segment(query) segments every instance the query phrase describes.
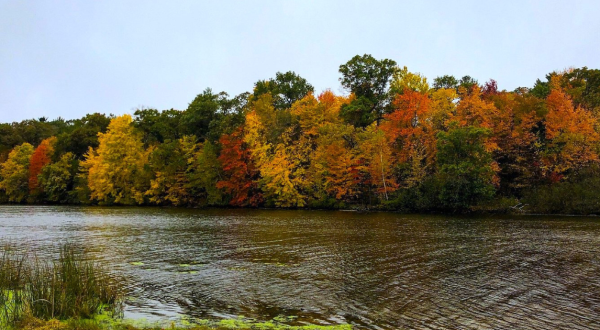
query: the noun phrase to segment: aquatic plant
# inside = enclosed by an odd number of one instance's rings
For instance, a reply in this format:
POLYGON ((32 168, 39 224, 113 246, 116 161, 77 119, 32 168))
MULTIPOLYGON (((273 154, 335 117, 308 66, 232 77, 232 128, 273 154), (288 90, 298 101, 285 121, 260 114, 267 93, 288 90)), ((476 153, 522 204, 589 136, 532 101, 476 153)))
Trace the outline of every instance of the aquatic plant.
POLYGON ((84 253, 71 244, 64 244, 60 246, 59 260, 51 261, 42 260, 34 254, 16 248, 14 244, 7 244, 0 253, 0 301, 3 307, 0 311, 0 325, 7 327, 28 318, 34 318, 44 320, 59 319, 64 320, 72 318, 92 318, 100 313, 107 313, 113 316, 121 315, 124 302, 124 292, 122 280, 117 278, 96 262, 86 259, 84 253))

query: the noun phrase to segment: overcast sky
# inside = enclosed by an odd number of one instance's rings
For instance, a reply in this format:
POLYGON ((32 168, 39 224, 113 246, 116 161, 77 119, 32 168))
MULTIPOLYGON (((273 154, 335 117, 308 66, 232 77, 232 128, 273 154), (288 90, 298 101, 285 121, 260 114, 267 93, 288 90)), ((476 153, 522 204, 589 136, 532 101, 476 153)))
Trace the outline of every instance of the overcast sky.
POLYGON ((137 107, 185 109, 195 96, 207 87, 232 95, 251 90, 255 81, 272 77, 279 71, 293 70, 309 81, 318 92, 328 88, 340 93, 338 67, 355 55, 368 53, 377 58, 390 58, 414 72, 419 72, 431 79, 448 73, 459 77, 468 74, 482 82, 492 78, 497 80, 500 88, 511 90, 519 86, 529 86, 549 72, 570 67, 600 68, 600 1, 474 1, 226 1, 130 1, 126 0, 106 1, 40 1, 0 0, 0 123, 41 117, 73 119, 94 112, 119 114, 130 113, 137 107))

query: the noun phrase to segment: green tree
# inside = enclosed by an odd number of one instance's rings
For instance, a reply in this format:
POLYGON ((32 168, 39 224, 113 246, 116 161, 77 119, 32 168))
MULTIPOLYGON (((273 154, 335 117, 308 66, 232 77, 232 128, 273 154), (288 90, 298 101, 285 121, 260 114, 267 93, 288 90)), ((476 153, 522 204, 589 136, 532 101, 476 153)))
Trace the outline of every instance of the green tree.
POLYGON ((374 121, 378 121, 382 118, 385 109, 389 102, 388 86, 391 78, 398 70, 396 62, 389 59, 377 60, 370 55, 366 54, 362 56, 357 55, 345 64, 340 66, 339 71, 342 75, 340 81, 343 87, 351 92, 355 95, 356 99, 341 108, 341 116, 348 122, 358 127, 365 127, 369 125, 374 121))
POLYGON ((69 152, 61 156, 62 157, 57 162, 46 165, 42 170, 38 177, 40 186, 44 192, 47 201, 58 203, 69 203, 77 201, 73 197, 74 179, 77 172, 78 162, 72 153, 69 152))
POLYGON ((202 205, 222 205, 224 201, 223 198, 223 191, 217 187, 217 183, 223 179, 221 165, 218 159, 217 146, 207 140, 190 160, 188 170, 189 189, 191 190, 194 196, 200 197, 202 205))
POLYGON ((292 71, 282 73, 277 71, 275 79, 263 80, 256 81, 254 88, 253 99, 257 99, 261 95, 268 93, 270 93, 273 98, 273 106, 278 110, 290 108, 293 103, 303 98, 310 93, 314 91, 314 87, 303 78, 292 71))
POLYGON ((57 139, 54 146, 55 151, 53 160, 56 161, 64 154, 70 152, 77 159, 83 159, 83 157, 90 147, 95 149, 99 146, 98 137, 98 133, 105 133, 111 120, 115 116, 96 113, 86 115, 80 119, 69 121, 67 127, 64 131, 57 135, 57 139))
POLYGON ((454 76, 449 75, 446 75, 435 78, 434 81, 433 88, 437 90, 440 89, 456 89, 458 88, 459 82, 454 76))
POLYGON ((581 106, 596 115, 600 115, 600 70, 596 69, 589 69, 586 67, 570 70, 564 74, 564 79, 566 92, 571 96, 576 107, 581 106))
POLYGON ((470 76, 466 75, 467 76, 463 76, 458 83, 458 88, 465 88, 466 91, 470 91, 474 86, 478 86, 478 81, 470 76))
POLYGON ((3 178, 0 182, 0 190, 3 190, 7 196, 9 201, 19 203, 25 201, 28 196, 29 188, 29 171, 30 159, 34 152, 34 149, 32 145, 28 143, 23 143, 12 150, 9 155, 7 161, 0 165, 0 178, 3 178))
POLYGON ((230 99, 228 94, 224 92, 215 95, 209 87, 205 91, 197 96, 183 113, 180 122, 180 129, 183 134, 196 136, 201 143, 207 139, 213 142, 218 141, 220 135, 232 131, 242 123, 244 118, 244 112, 249 96, 247 92, 230 99))
POLYGON ((457 211, 462 211, 494 196, 495 190, 493 182, 495 174, 492 156, 485 146, 486 139, 490 138, 491 130, 472 126, 460 127, 455 126, 447 132, 441 132, 437 134, 438 141, 437 146, 438 150, 437 159, 438 178, 441 186, 439 197, 444 208, 457 211))
POLYGON ((155 109, 139 109, 134 112, 135 118, 133 122, 134 127, 143 134, 143 141, 147 146, 162 143, 166 140, 178 140, 181 136, 180 123, 183 112, 178 110, 171 109, 169 110, 159 111, 155 109))
POLYGON ((149 158, 149 166, 153 176, 150 187, 144 194, 149 197, 150 202, 159 205, 168 205, 181 206, 193 204, 193 197, 187 189, 189 182, 186 175, 189 159, 194 152, 196 147, 196 138, 193 136, 184 136, 181 140, 168 140, 154 148, 149 158))

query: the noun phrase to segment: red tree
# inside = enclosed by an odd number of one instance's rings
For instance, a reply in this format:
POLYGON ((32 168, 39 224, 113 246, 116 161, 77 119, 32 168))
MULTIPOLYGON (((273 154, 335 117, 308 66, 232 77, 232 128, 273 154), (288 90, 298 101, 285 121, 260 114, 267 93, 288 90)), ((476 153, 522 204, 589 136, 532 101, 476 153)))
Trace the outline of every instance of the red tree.
POLYGON ((218 159, 227 178, 218 182, 217 187, 226 191, 232 198, 230 202, 231 206, 257 206, 264 200, 257 184, 257 180, 259 176, 259 171, 255 167, 251 157, 250 152, 245 146, 243 140, 243 131, 241 127, 232 133, 224 135, 219 139, 222 146, 222 150, 218 159))
POLYGON ((29 173, 29 181, 28 183, 30 191, 33 191, 38 188, 38 176, 41 172, 43 167, 50 163, 51 159, 50 158, 53 152, 53 143, 55 139, 54 137, 47 139, 43 140, 40 144, 35 150, 30 160, 29 173))

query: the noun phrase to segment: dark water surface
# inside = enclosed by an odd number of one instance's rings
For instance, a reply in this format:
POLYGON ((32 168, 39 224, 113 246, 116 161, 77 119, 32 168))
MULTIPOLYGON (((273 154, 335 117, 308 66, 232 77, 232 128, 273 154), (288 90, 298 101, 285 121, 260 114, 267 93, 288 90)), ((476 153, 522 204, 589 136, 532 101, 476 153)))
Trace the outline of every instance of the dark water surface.
POLYGON ((131 279, 132 298, 126 309, 126 317, 172 318, 182 315, 204 318, 220 318, 245 316, 267 321, 279 315, 297 316, 298 323, 327 324, 352 323, 356 328, 379 329, 600 329, 600 218, 571 217, 459 217, 374 213, 256 210, 202 210, 134 208, 0 206, 0 240, 31 244, 39 254, 56 255, 58 243, 68 241, 83 244, 96 257, 131 279))

